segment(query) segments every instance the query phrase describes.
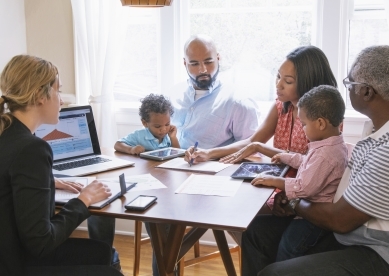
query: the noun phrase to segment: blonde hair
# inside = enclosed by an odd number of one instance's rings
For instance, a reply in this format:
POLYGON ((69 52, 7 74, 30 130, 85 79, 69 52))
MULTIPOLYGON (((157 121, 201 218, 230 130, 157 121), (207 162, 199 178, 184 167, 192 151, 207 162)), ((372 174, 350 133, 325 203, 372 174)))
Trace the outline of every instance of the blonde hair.
POLYGON ((2 95, 0 98, 0 136, 4 130, 10 126, 12 122, 12 117, 10 113, 12 113, 18 110, 25 110, 27 106, 34 105, 38 99, 43 97, 50 98, 50 90, 55 81, 58 74, 57 67, 50 62, 34 56, 24 55, 19 55, 12 58, 5 67, 2 72, 0 78, 0 90, 2 91, 2 95))

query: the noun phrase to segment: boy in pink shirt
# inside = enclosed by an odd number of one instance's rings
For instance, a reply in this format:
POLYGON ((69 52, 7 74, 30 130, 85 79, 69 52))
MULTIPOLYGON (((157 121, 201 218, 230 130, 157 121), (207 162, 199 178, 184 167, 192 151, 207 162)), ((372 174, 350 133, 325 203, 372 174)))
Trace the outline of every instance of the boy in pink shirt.
MULTIPOLYGON (((251 181, 252 185, 259 185, 272 186, 284 190, 292 205, 301 198, 306 198, 313 202, 332 202, 334 196, 347 164, 348 159, 347 148, 338 127, 343 121, 345 109, 345 104, 338 90, 332 86, 322 85, 312 89, 301 98, 298 103, 298 116, 303 126, 304 131, 309 141, 307 155, 296 153, 281 153, 274 155, 271 162, 281 162, 298 169, 296 178, 285 178, 266 175, 261 175, 251 181)), ((277 256, 277 261, 285 260, 303 255, 311 247, 325 234, 326 230, 320 228, 303 219, 294 219, 284 232, 279 245, 277 256)))

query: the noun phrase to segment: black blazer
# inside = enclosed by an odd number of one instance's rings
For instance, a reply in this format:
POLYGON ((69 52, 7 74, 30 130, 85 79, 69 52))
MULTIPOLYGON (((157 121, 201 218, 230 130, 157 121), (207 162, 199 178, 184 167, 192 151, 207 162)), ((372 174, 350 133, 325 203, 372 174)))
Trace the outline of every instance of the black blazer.
POLYGON ((12 124, 0 136, 0 219, 1 223, 0 232, 0 275, 22 275, 29 258, 41 257, 51 253, 59 245, 66 240, 77 226, 90 215, 88 210, 81 200, 75 199, 69 201, 59 213, 55 214, 55 203, 54 198, 55 192, 54 179, 52 172, 53 155, 50 146, 43 140, 34 136, 28 128, 14 117, 12 124))

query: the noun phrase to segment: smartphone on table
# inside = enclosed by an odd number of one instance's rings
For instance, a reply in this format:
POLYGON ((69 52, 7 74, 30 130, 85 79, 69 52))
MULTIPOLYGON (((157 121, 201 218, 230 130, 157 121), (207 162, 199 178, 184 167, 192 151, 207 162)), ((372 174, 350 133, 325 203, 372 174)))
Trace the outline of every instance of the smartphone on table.
POLYGON ((150 206, 156 202, 157 198, 156 196, 142 195, 140 195, 134 199, 124 206, 127 210, 139 211, 143 211, 150 207, 150 206))

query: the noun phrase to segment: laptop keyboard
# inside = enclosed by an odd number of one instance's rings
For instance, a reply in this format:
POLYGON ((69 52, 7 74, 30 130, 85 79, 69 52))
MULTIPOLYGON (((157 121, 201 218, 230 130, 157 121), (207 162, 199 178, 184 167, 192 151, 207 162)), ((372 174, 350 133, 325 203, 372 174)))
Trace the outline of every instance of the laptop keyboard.
POLYGON ((59 171, 76 168, 90 165, 107 162, 112 160, 108 159, 99 157, 96 157, 92 158, 75 161, 73 161, 66 163, 64 163, 56 165, 53 166, 54 169, 59 171))

